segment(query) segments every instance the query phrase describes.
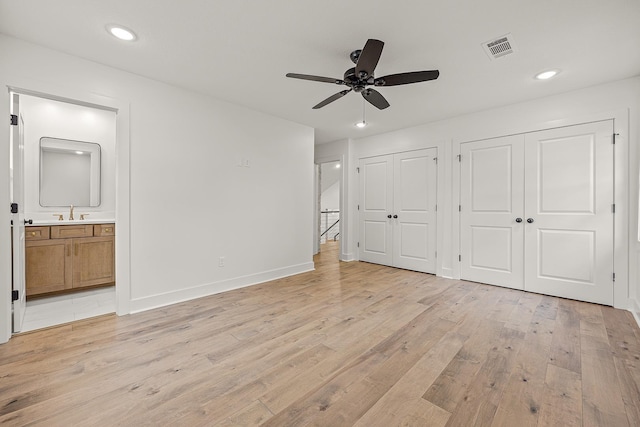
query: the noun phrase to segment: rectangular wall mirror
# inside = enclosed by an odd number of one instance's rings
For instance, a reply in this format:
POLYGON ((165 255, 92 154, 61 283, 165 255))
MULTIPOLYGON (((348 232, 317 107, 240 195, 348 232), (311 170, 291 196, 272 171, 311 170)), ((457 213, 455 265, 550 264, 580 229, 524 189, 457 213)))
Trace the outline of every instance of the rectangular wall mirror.
POLYGON ((41 137, 40 142, 40 192, 39 196, 40 205, 44 207, 60 207, 67 206, 96 207, 100 205, 100 198, 101 154, 100 145, 96 143, 77 141, 48 137, 41 137))

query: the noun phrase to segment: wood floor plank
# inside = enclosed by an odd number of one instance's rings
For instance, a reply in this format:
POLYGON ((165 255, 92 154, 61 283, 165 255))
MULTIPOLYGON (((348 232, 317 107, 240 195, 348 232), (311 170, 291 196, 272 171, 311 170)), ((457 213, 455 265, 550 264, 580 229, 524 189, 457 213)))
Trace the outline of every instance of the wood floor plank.
POLYGON ((400 425, 405 425, 401 422, 412 423, 406 425, 424 425, 428 422, 434 425, 444 425, 451 414, 425 400, 421 397, 441 373, 455 355, 462 347, 467 338, 453 332, 447 332, 441 340, 426 353, 410 370, 405 373, 382 398, 356 422, 353 426, 364 427, 375 425, 392 425, 396 422, 400 425))
POLYGON ((476 375, 482 366, 490 350, 494 345, 494 337, 499 336, 504 324, 485 319, 484 321, 477 323, 476 333, 469 338, 442 373, 423 395, 424 399, 440 407, 448 412, 453 413, 457 406, 462 401, 467 390, 476 375))
MULTIPOLYGON (((523 345, 518 353, 515 366, 506 386, 501 400, 491 425, 508 427, 512 425, 514 420, 518 420, 520 426, 538 426, 539 411, 544 397, 544 386, 551 344, 556 321, 546 317, 547 307, 539 298, 534 300, 540 302, 533 312, 523 345)), ((512 323, 507 328, 512 329, 512 323)))
POLYGON ((549 364, 545 380, 545 386, 542 396, 543 400, 540 409, 539 426, 549 427, 561 425, 569 427, 582 425, 582 388, 581 375, 569 370, 549 364))
POLYGON ((628 421, 630 426, 640 426, 640 371, 637 364, 631 361, 621 358, 614 357, 614 361, 620 384, 622 397, 624 403, 628 421))
POLYGON ((583 424, 589 426, 628 426, 628 421, 611 349, 608 342, 585 334, 582 338, 582 362, 584 366, 582 370, 583 404, 583 424))
POLYGON ((315 271, 127 316, 105 316, 15 336, 0 348, 0 424, 13 426, 122 425, 249 426, 253 425, 394 426, 492 425, 497 426, 571 425, 640 426, 640 329, 628 312, 606 307, 359 262, 337 262, 338 244, 326 244, 315 260, 315 271))
POLYGON ((577 373, 581 373, 580 328, 580 318, 579 313, 575 310, 576 302, 568 300, 560 300, 557 316, 557 321, 560 327, 556 327, 552 343, 550 358, 551 363, 559 367, 571 370, 577 373))
POLYGON ((493 420, 503 393, 516 362, 516 358, 523 343, 525 333, 507 328, 502 328, 497 339, 492 340, 493 345, 482 364, 481 368, 473 378, 448 420, 447 426, 457 426, 490 425, 493 420))

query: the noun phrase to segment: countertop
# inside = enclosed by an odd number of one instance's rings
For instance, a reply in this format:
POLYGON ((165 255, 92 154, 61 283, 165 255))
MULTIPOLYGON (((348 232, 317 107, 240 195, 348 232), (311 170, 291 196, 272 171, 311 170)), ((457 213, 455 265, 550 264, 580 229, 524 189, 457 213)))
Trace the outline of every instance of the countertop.
POLYGON ((75 220, 71 221, 67 220, 60 221, 55 219, 49 220, 33 220, 33 224, 27 224, 27 226, 41 226, 64 225, 79 225, 92 224, 115 223, 115 219, 101 219, 96 219, 75 220))

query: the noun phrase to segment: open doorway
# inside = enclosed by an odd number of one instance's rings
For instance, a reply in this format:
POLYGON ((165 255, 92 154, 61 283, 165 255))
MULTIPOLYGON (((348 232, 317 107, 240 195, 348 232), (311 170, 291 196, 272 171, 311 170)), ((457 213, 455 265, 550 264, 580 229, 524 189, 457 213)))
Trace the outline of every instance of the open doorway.
POLYGON ((342 173, 340 161, 332 161, 330 162, 322 163, 318 165, 318 200, 317 204, 318 208, 317 216, 318 220, 317 224, 318 230, 318 252, 325 252, 330 251, 336 253, 336 259, 340 254, 341 226, 340 222, 341 218, 340 202, 341 198, 341 181, 342 173))
POLYGON ((116 311, 115 266, 116 138, 116 109, 72 101, 30 92, 11 92, 11 110, 16 120, 20 143, 20 155, 12 159, 12 201, 17 201, 16 210, 20 219, 13 222, 14 235, 13 240, 22 244, 13 246, 13 289, 21 301, 19 314, 14 300, 12 333, 24 332, 114 312, 116 311))

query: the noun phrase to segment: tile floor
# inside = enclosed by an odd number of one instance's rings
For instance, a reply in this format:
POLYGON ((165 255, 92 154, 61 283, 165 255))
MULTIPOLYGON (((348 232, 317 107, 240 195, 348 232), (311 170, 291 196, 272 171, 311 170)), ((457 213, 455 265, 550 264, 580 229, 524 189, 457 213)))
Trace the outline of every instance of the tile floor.
POLYGON ((43 298, 27 301, 23 327, 21 332, 25 332, 65 323, 115 312, 115 286, 83 291, 75 293, 43 298))

